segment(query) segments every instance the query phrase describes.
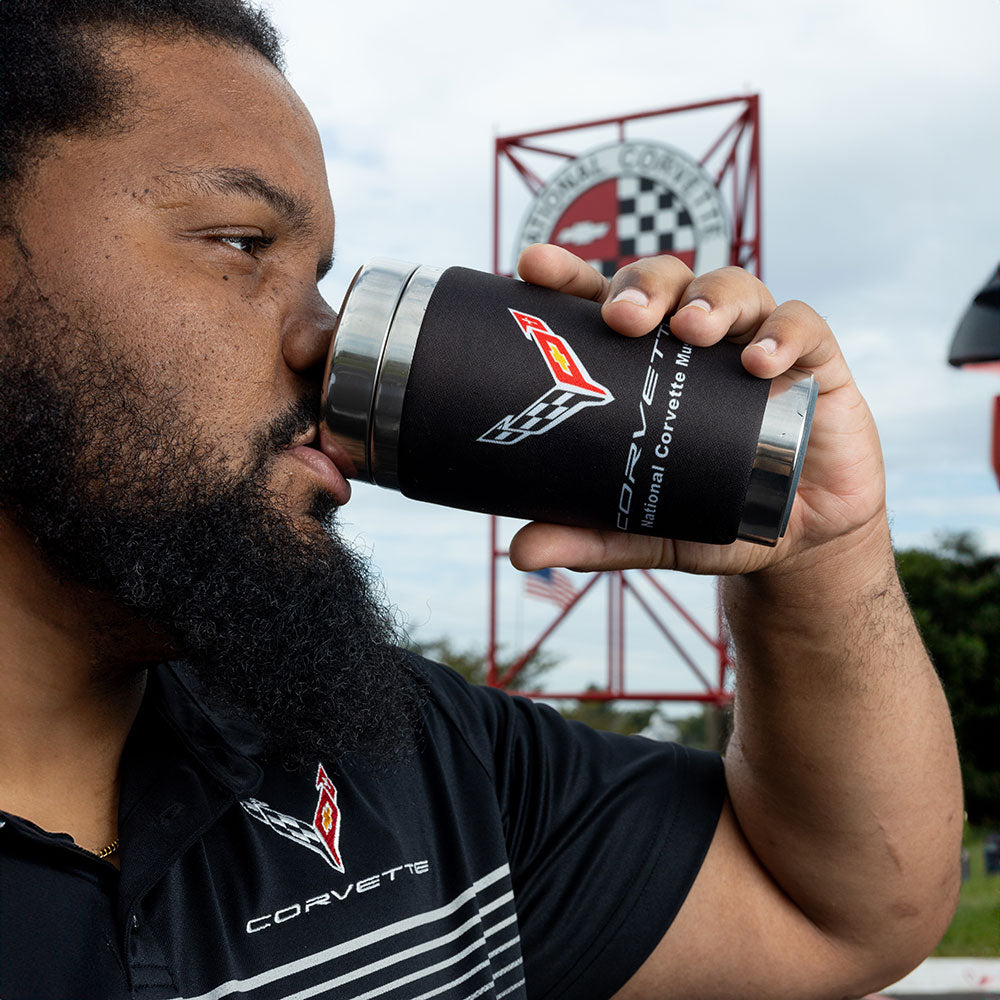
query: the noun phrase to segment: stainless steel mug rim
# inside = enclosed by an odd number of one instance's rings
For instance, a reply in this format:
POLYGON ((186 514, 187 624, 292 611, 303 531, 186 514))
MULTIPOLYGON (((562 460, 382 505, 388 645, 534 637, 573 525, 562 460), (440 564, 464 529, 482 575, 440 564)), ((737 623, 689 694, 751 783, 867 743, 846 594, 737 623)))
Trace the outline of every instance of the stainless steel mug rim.
POLYGON ((357 272, 347 292, 335 327, 324 374, 321 401, 321 414, 333 441, 356 468, 356 477, 375 482, 372 473, 372 443, 377 385, 394 319, 410 278, 419 268, 418 264, 383 258, 374 258, 357 272))
POLYGON ((793 368, 772 380, 760 430, 743 512, 737 538, 773 546, 786 532, 801 473, 818 392, 818 386, 813 375, 803 370, 793 368))
POLYGON ((412 362, 424 316, 438 280, 444 272, 444 268, 422 265, 411 274, 396 307, 382 353, 374 392, 369 457, 371 479, 375 484, 392 489, 399 489, 399 441, 404 401, 412 362))

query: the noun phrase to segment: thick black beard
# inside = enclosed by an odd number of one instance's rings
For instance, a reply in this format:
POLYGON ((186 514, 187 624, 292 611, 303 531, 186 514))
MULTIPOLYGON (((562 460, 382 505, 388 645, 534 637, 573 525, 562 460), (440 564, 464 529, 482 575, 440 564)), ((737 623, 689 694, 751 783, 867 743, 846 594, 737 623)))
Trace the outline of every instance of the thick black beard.
POLYGON ((156 633, 165 634, 208 703, 222 713, 250 720, 260 730, 266 754, 291 767, 358 754, 381 765, 412 748, 423 690, 398 649, 393 619, 373 586, 369 567, 337 537, 333 528, 335 501, 318 492, 305 528, 296 526, 266 487, 267 475, 276 456, 318 413, 317 399, 302 399, 255 438, 252 458, 237 475, 195 430, 174 401, 174 389, 158 384, 133 361, 110 349, 98 316, 75 322, 24 285, 7 304, 0 358, 0 509, 25 532, 59 576, 112 599, 156 633))

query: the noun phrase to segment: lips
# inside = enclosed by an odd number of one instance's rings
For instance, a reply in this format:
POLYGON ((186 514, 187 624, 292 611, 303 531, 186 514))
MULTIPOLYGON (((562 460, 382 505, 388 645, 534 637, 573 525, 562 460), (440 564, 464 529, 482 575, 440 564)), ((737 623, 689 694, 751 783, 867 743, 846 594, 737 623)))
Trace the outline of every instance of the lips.
POLYGON ((310 471, 334 497, 339 505, 347 503, 351 496, 351 488, 346 478, 355 471, 349 461, 338 462, 319 448, 319 433, 315 424, 307 433, 298 437, 287 449, 288 453, 305 465, 310 471))

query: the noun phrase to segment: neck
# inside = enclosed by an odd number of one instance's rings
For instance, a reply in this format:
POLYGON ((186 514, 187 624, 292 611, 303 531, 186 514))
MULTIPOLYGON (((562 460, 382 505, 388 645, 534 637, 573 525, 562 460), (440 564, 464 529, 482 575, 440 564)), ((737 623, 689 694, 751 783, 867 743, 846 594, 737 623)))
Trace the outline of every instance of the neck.
POLYGON ((145 681, 145 666, 163 652, 161 645, 108 601, 56 577, 42 561, 36 549, 5 520, 0 520, 0 809, 28 819, 51 832, 70 833, 81 847, 97 852, 117 837, 118 773, 122 749, 141 702, 145 681))

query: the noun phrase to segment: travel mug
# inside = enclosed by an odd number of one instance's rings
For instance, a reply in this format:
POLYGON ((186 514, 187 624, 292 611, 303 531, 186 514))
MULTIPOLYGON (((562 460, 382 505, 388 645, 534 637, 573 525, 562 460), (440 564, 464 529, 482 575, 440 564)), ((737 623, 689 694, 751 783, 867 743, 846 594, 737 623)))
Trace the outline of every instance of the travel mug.
POLYGON ((491 514, 721 544, 740 538, 773 546, 787 529, 818 390, 811 374, 794 369, 769 382, 744 370, 739 346, 726 341, 707 348, 693 347, 671 336, 667 320, 644 338, 626 338, 606 327, 596 303, 519 281, 459 267, 439 268, 377 258, 358 271, 346 295, 335 331, 323 384, 321 445, 348 474, 421 500, 491 514))

